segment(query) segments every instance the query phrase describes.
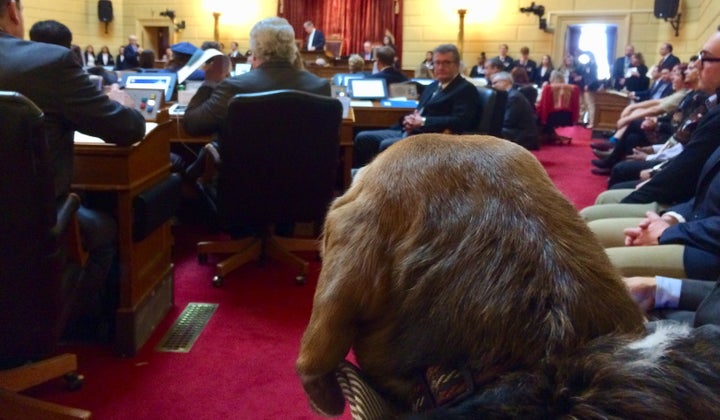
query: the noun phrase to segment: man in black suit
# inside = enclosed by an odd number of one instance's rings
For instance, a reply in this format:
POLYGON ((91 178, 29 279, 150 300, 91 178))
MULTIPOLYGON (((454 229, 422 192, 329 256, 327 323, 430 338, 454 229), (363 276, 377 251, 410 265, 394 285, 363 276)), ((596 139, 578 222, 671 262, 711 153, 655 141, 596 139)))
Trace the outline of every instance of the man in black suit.
POLYGON ((325 38, 323 32, 317 29, 311 21, 306 21, 303 26, 305 30, 308 35, 306 39, 305 48, 308 51, 323 51, 325 47, 325 38))
POLYGON ((638 102, 653 99, 660 99, 670 95, 674 92, 672 85, 671 74, 672 76, 672 70, 656 68, 660 75, 652 84, 651 88, 643 91, 629 92, 628 97, 638 102))
POLYGON ((625 82, 626 74, 627 70, 631 67, 631 57, 634 53, 634 47, 631 45, 627 45, 625 48, 625 54, 622 56, 617 58, 613 64, 612 75, 613 85, 614 89, 618 90, 622 90, 625 86, 625 82))
POLYGON ((513 76, 509 73, 504 71, 495 74, 492 78, 492 86, 494 89, 503 90, 508 92, 508 98, 506 104, 502 128, 502 138, 509 140, 522 146, 530 150, 535 150, 539 149, 539 139, 536 115, 534 108, 522 93, 517 89, 513 87, 513 76))
MULTIPOLYGON (((145 133, 145 119, 138 111, 120 104, 133 102, 124 91, 114 90, 106 94, 99 91, 68 48, 47 43, 24 41, 24 25, 20 0, 0 2, 0 90, 17 91, 30 99, 43 111, 45 118, 44 123, 49 151, 48 155, 53 169, 55 195, 60 203, 69 192, 73 174, 73 158, 74 134, 76 130, 118 145, 129 145, 142 139, 145 133)), ((104 213, 82 206, 77 213, 82 243, 89 255, 81 277, 79 286, 84 293, 84 315, 101 317, 107 308, 102 308, 99 295, 106 286, 108 275, 116 254, 117 228, 113 218, 104 213)))
POLYGON ((470 131, 476 128, 479 109, 479 95, 475 86, 463 78, 460 74, 460 56, 457 48, 451 44, 444 44, 437 47, 433 52, 434 74, 436 80, 425 88, 415 111, 404 117, 403 122, 385 130, 362 131, 355 137, 355 160, 354 167, 361 167, 368 163, 373 157, 386 148, 412 134, 428 132, 442 132, 446 130, 456 133, 460 133, 470 131))
POLYGON ((408 79, 404 74, 395 67, 395 51, 392 47, 384 46, 378 48, 376 52, 376 56, 378 72, 372 74, 367 78, 372 78, 385 79, 388 85, 395 83, 399 83, 407 81, 408 79))
POLYGON ((658 64, 659 69, 665 69, 672 70, 676 64, 680 64, 680 59, 676 56, 672 54, 673 46, 669 43, 662 43, 659 49, 659 54, 662 56, 658 64))
POLYGON ((512 66, 513 68, 518 67, 523 67, 526 71, 528 75, 529 80, 534 80, 536 76, 537 68, 537 63, 529 58, 529 48, 525 46, 520 49, 520 58, 517 60, 515 60, 512 66))
POLYGON ((192 135, 206 135, 216 133, 224 122, 227 113, 229 100, 236 94, 243 93, 260 92, 279 89, 294 89, 322 95, 330 96, 330 87, 329 82, 306 71, 296 69, 293 64, 296 58, 294 43, 294 32, 292 26, 283 18, 272 17, 264 19, 255 24, 250 33, 250 46, 252 54, 249 60, 252 64, 252 71, 233 77, 229 77, 229 59, 224 56, 222 61, 216 58, 206 71, 205 80, 189 103, 183 118, 185 130, 192 135))

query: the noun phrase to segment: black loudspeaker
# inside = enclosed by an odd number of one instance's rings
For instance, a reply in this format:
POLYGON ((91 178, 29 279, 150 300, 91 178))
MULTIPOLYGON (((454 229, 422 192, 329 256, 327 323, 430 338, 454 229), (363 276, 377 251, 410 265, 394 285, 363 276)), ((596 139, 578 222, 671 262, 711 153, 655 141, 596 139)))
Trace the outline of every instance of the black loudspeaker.
POLYGON ((109 0, 98 0, 98 17, 101 22, 111 22, 113 19, 113 13, 112 2, 109 0))
POLYGON ((664 19, 666 18, 671 19, 676 17, 678 11, 679 5, 679 0, 655 0, 654 5, 654 17, 664 19))

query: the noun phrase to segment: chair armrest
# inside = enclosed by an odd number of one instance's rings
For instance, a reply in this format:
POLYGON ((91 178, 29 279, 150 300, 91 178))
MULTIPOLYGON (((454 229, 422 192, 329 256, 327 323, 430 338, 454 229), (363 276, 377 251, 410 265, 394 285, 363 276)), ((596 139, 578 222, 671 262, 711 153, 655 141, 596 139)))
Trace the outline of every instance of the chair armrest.
POLYGON ((217 169, 222 163, 218 149, 217 149, 213 143, 209 143, 204 146, 205 152, 204 172, 200 177, 199 183, 208 184, 212 182, 216 175, 217 169))
POLYGON ((56 223, 52 230, 52 234, 56 241, 60 241, 65 240, 65 245, 67 248, 67 258, 69 262, 76 263, 83 267, 89 254, 82 248, 79 225, 76 213, 80 205, 80 197, 74 193, 70 193, 57 211, 57 216, 56 223))
POLYGON ((80 199, 78 195, 74 193, 70 193, 57 211, 57 216, 56 223, 52 230, 52 233, 55 238, 59 238, 64 235, 71 223, 80 205, 80 199))

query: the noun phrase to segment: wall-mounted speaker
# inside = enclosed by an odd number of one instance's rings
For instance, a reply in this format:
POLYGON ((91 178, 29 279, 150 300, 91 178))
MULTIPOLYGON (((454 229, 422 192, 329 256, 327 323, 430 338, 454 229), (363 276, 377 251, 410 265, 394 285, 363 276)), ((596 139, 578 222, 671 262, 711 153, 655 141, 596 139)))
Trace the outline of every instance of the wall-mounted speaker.
POLYGON ((101 22, 111 22, 113 19, 113 13, 112 2, 109 0, 98 0, 98 17, 101 22))
POLYGON ((670 19, 675 18, 678 12, 679 4, 679 0, 655 0, 654 5, 654 14, 656 18, 665 19, 670 19))

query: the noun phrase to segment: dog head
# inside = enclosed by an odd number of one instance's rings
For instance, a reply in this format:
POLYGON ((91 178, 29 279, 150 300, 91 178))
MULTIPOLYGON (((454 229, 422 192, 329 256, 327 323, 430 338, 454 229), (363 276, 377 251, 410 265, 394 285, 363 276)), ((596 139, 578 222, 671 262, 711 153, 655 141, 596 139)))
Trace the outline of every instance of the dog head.
POLYGON ((333 203, 326 219, 323 244, 323 265, 314 299, 312 315, 302 341, 297 370, 313 407, 324 414, 343 412, 343 401, 332 371, 352 347, 359 365, 374 385, 401 410, 406 410, 418 372, 430 366, 471 367, 473 371, 504 372, 532 367, 550 353, 562 352, 597 336, 614 331, 642 332, 642 316, 601 248, 572 205, 555 188, 539 162, 525 149, 506 141, 486 136, 461 136, 426 134, 409 138, 392 146, 359 172, 351 188, 333 203))

